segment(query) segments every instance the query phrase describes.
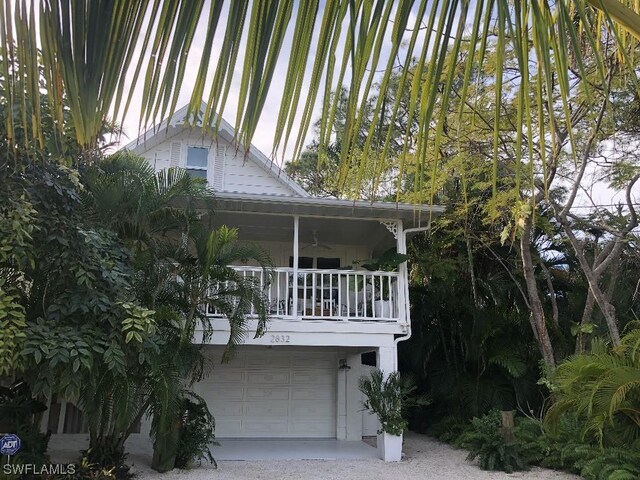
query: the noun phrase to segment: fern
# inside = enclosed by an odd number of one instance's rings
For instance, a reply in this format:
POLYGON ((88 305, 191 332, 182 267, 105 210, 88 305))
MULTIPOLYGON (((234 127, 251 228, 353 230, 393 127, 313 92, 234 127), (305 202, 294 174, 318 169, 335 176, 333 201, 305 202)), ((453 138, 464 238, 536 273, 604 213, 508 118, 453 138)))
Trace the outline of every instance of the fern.
POLYGON ((506 442, 500 431, 501 425, 501 416, 499 411, 493 410, 483 417, 475 418, 471 421, 472 426, 459 437, 455 443, 457 446, 470 450, 466 460, 472 461, 478 459, 479 466, 484 470, 498 470, 510 473, 515 471, 528 469, 528 463, 523 454, 523 450, 519 444, 506 442))
POLYGON ((639 348, 640 330, 633 330, 624 336, 619 347, 606 351, 597 342, 591 354, 574 356, 559 366, 552 380, 555 384, 558 395, 556 401, 548 411, 546 419, 547 425, 555 429, 559 420, 566 412, 574 411, 584 418, 582 436, 596 439, 602 448, 607 442, 607 438, 613 438, 617 444, 628 443, 640 438, 640 361, 639 348))

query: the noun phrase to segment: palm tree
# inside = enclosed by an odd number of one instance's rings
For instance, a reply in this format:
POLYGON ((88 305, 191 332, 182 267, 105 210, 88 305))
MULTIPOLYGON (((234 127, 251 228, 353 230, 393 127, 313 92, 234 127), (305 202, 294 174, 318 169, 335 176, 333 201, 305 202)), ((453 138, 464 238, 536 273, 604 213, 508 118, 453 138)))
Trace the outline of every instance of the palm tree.
POLYGON ((566 413, 577 413, 584 421, 583 435, 597 439, 601 446, 608 441, 614 444, 630 444, 640 438, 640 329, 631 330, 623 337, 620 345, 609 349, 604 342, 594 342, 591 353, 572 357, 558 367, 554 379, 557 387, 556 400, 547 413, 546 422, 552 426, 557 426, 560 417, 566 413))
MULTIPOLYGON (((458 65, 446 59, 465 50, 462 98, 468 98, 474 69, 487 68, 495 72, 494 117, 499 118, 502 104, 504 57, 517 57, 519 79, 512 98, 518 105, 521 118, 535 116, 536 106, 551 101, 550 93, 558 84, 561 100, 569 97, 571 75, 586 76, 584 59, 593 57, 603 79, 610 60, 633 75, 635 58, 632 54, 640 37, 639 5, 631 0, 568 0, 554 1, 456 0, 304 1, 295 6, 293 0, 211 1, 207 10, 204 0, 165 2, 137 2, 133 8, 127 0, 42 0, 35 2, 20 0, 0 6, 0 75, 7 86, 5 114, 9 144, 15 140, 16 123, 21 123, 25 140, 42 143, 40 96, 42 87, 48 93, 52 115, 59 126, 67 103, 79 145, 88 150, 94 145, 106 118, 122 119, 128 112, 137 85, 141 87, 140 127, 146 127, 174 112, 199 22, 207 23, 187 118, 193 120, 199 115, 202 98, 208 103, 202 121, 205 128, 218 128, 220 119, 214 114, 224 111, 236 70, 242 71, 236 115, 237 140, 245 146, 250 144, 267 98, 279 58, 289 58, 272 152, 284 151, 295 137, 295 158, 301 151, 306 133, 312 121, 317 95, 321 94, 320 146, 329 145, 338 97, 328 95, 334 87, 349 83, 342 156, 346 162, 352 154, 372 85, 378 84, 381 93, 374 105, 369 129, 377 129, 379 117, 398 117, 399 103, 385 104, 387 89, 397 89, 396 99, 410 91, 409 113, 418 120, 420 140, 415 148, 416 157, 424 161, 428 150, 436 152, 446 116, 433 114, 437 105, 447 106, 458 65), (222 43, 215 72, 209 76, 215 43, 222 43), (498 51, 495 64, 485 55, 489 46, 498 51), (226 27, 218 25, 224 8, 228 10, 226 27), (301 110, 301 126, 296 137, 292 131, 301 110), (389 82, 393 71, 399 72, 399 82, 389 82), (21 111, 16 120, 6 112, 21 111), (429 135, 433 123, 437 133, 429 135)), ((544 125, 529 127, 528 136, 546 143, 544 125)), ((525 127, 518 126, 518 138, 523 138, 525 127)), ((365 141, 363 159, 372 145, 365 141)))
POLYGON ((114 230, 134 252, 140 273, 137 283, 139 287, 138 296, 153 309, 163 302, 167 303, 170 292, 181 292, 182 298, 172 298, 170 304, 188 305, 188 316, 185 320, 185 338, 191 339, 197 325, 203 329, 205 340, 210 333, 207 320, 200 307, 205 303, 229 319, 231 326, 230 347, 239 342, 245 332, 247 313, 253 310, 258 318, 258 336, 264 332, 268 310, 261 288, 255 279, 242 276, 228 266, 239 261, 254 260, 263 267, 264 277, 268 283, 272 262, 266 250, 257 244, 238 241, 238 230, 224 226, 216 229, 211 225, 214 212, 214 194, 201 179, 189 176, 184 170, 176 168, 155 172, 146 160, 124 151, 114 155, 97 166, 88 168, 83 177, 88 192, 85 198, 86 213, 98 223, 114 230))
POLYGON ((194 382, 201 380, 208 372, 209 361, 202 347, 214 332, 205 308, 213 307, 229 320, 231 332, 223 359, 227 359, 249 329, 249 313, 257 314, 256 336, 262 335, 266 329, 268 302, 258 281, 238 275, 229 265, 240 260, 253 260, 263 267, 264 278, 268 281, 271 263, 268 253, 259 246, 239 242, 236 230, 223 226, 217 229, 211 226, 213 195, 202 180, 190 177, 184 170, 176 169, 155 173, 145 160, 123 152, 85 169, 82 176, 86 189, 83 200, 86 218, 115 231, 132 252, 135 275, 133 282, 135 297, 147 310, 125 305, 130 317, 123 322, 123 331, 133 323, 150 326, 138 342, 127 342, 130 368, 121 376, 108 371, 98 372, 84 386, 80 393, 80 404, 88 415, 91 434, 90 447, 95 455, 112 455, 93 459, 102 463, 119 464, 115 459, 122 454, 125 442, 145 413, 153 417, 153 430, 158 454, 154 459, 155 467, 162 469, 173 468, 172 459, 175 454, 175 423, 185 396, 194 382), (201 333, 201 342, 193 343, 197 333, 201 333))

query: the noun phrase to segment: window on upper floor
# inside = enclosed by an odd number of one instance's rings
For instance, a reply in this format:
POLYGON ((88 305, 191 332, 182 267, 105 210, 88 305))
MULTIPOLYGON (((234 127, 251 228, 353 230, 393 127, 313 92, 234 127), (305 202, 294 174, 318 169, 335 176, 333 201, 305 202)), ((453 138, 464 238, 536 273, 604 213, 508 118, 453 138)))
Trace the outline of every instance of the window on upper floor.
POLYGON ((209 150, 205 147, 199 147, 189 146, 187 150, 186 171, 193 176, 207 179, 208 158, 209 150))

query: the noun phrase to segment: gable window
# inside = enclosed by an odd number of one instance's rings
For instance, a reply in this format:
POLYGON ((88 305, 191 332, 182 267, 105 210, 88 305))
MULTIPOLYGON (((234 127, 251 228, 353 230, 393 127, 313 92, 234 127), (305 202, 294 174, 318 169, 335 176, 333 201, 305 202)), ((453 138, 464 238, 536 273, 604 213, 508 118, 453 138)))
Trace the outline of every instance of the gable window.
POLYGON ((197 147, 189 146, 187 150, 186 169, 187 173, 193 176, 207 179, 208 156, 209 152, 208 148, 204 147, 197 147))

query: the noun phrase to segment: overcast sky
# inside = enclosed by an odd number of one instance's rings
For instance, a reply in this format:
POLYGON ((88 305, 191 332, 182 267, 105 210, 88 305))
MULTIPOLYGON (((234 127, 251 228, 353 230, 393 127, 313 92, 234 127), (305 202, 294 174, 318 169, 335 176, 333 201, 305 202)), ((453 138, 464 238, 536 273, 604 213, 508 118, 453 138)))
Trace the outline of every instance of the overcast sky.
MULTIPOLYGON (((270 87, 268 99, 265 105, 252 143, 264 153, 268 155, 272 152, 273 138, 280 104, 284 87, 284 77, 286 73, 288 56, 285 54, 291 50, 293 24, 287 33, 276 68, 274 77, 270 87)), ((178 109, 188 103, 193 89, 205 38, 208 6, 207 4, 196 34, 188 60, 188 66, 177 104, 178 109)), ((235 125, 237 104, 243 65, 242 50, 246 44, 245 38, 238 59, 225 109, 222 115, 231 125, 235 125)), ((137 137, 141 95, 134 95, 134 99, 123 125, 125 133, 128 137, 121 141, 122 146, 137 137)), ((223 39, 222 35, 217 35, 214 42, 213 53, 210 63, 210 69, 204 93, 205 99, 208 97, 211 80, 214 75, 223 39)), ((223 32, 226 27, 229 3, 225 1, 216 33, 223 32)), ((315 55, 314 40, 309 57, 309 70, 315 55)), ((314 120, 319 116, 319 96, 316 105, 314 120)), ((303 93, 308 87, 309 78, 305 78, 303 93)), ((311 131, 307 136, 308 141, 312 140, 313 135, 311 131)), ((296 1, 292 18, 295 18, 297 7, 296 1)), ((248 19, 245 25, 245 34, 248 27, 248 19)), ((292 154, 288 153, 286 161, 292 154)), ((282 163, 282 159, 278 159, 278 163, 282 163)), ((298 119, 296 127, 300 124, 298 119)), ((315 37, 317 40, 317 28, 315 37)), ((141 91, 141 86, 137 88, 141 91)))
MULTIPOLYGON (((269 93, 268 99, 265 105, 252 143, 268 156, 272 152, 273 138, 284 85, 288 57, 287 53, 291 50, 293 33, 293 21, 285 38, 269 93)), ((202 52, 209 6, 206 5, 189 55, 187 72, 179 96, 177 109, 189 102, 202 52)), ((142 85, 139 85, 135 90, 131 106, 123 123, 125 135, 119 143, 122 147, 138 136, 138 125, 142 85)), ((592 205, 592 201, 599 205, 610 205, 624 199, 622 194, 616 194, 601 183, 593 188, 588 196, 584 191, 579 196, 577 204, 584 206, 592 205)), ((235 125, 238 94, 243 65, 241 54, 234 73, 233 81, 223 116, 231 125, 235 125)), ((276 163, 280 165, 291 158, 304 103, 304 96, 298 111, 298 118, 287 151, 284 156, 274 159, 276 163)), ((210 64, 209 80, 213 77, 223 39, 222 35, 217 35, 210 64)), ((308 71, 303 88, 303 96, 308 87, 309 77, 315 54, 313 46, 317 43, 319 19, 316 26, 316 31, 309 56, 308 71)), ((223 32, 226 26, 229 2, 225 2, 218 25, 218 33, 223 32)), ((385 65, 390 46, 387 41, 383 49, 378 69, 385 65)), ((315 106, 312 124, 317 120, 320 114, 320 103, 323 96, 319 93, 315 106)), ((307 134, 305 144, 309 143, 314 137, 313 127, 307 134)), ((414 54, 419 53, 419 47, 424 40, 424 34, 422 33, 414 54)), ((415 21, 415 10, 407 25, 412 26, 415 21)), ((205 98, 208 97, 210 81, 205 86, 205 98)), ((295 19, 298 2, 295 2, 292 18, 295 19)), ((343 85, 348 85, 350 78, 348 71, 343 85)), ((339 47, 338 52, 343 52, 344 42, 339 47)), ((387 38, 390 37, 391 26, 387 30, 387 38)), ((411 32, 407 32, 404 37, 408 40, 411 32)), ((400 57, 405 54, 407 50, 401 50, 400 57)), ((324 5, 320 5, 321 12, 324 5)), ((248 26, 248 19, 245 31, 248 26)))
MULTIPOLYGON (((271 152, 278 113, 284 87, 284 79, 287 69, 288 53, 292 48, 294 21, 292 21, 285 38, 270 88, 268 99, 265 105, 252 143, 268 156, 271 152)), ((182 107, 189 102, 201 56, 205 37, 209 5, 206 4, 188 59, 188 65, 183 85, 180 91, 177 108, 182 107)), ((320 17, 316 22, 316 29, 307 65, 307 74, 304 82, 297 120, 284 158, 285 162, 291 157, 304 104, 304 95, 308 87, 311 70, 316 52, 314 46, 319 35, 319 26, 324 2, 320 4, 320 17)), ((125 145, 138 136, 138 125, 142 84, 133 90, 141 94, 134 94, 131 106, 123 123, 126 136, 119 141, 119 146, 125 145)), ((243 65, 241 49, 225 110, 222 115, 231 125, 235 125, 237 103, 243 65)), ((217 35, 210 64, 209 80, 206 85, 204 95, 206 100, 209 93, 210 81, 214 74, 223 39, 222 35, 217 35)), ((390 50, 390 36, 392 26, 388 26, 386 36, 389 41, 383 44, 378 70, 385 66, 390 50)), ((229 3, 225 2, 218 25, 217 33, 223 32, 226 27, 229 3)), ((319 94, 316 100, 312 124, 320 117, 322 96, 319 94)), ((307 134, 305 145, 314 138, 313 127, 307 134)), ((347 86, 351 78, 350 72, 347 71, 343 84, 347 86)), ((292 20, 296 18, 298 2, 294 2, 292 20)), ((415 14, 410 16, 408 25, 412 26, 415 21, 415 14)), ((342 52, 344 48, 344 37, 337 51, 342 52)), ((424 33, 420 32, 418 46, 424 38, 424 33)), ((282 164, 283 158, 277 158, 275 162, 282 164)), ((409 38, 411 32, 407 32, 404 37, 409 38)), ((246 34, 249 21, 247 20, 245 27, 246 34)), ((346 21, 342 32, 346 31, 346 21)), ((401 54, 406 54, 406 50, 401 50, 401 54)), ((337 77, 338 72, 333 76, 337 77)))

